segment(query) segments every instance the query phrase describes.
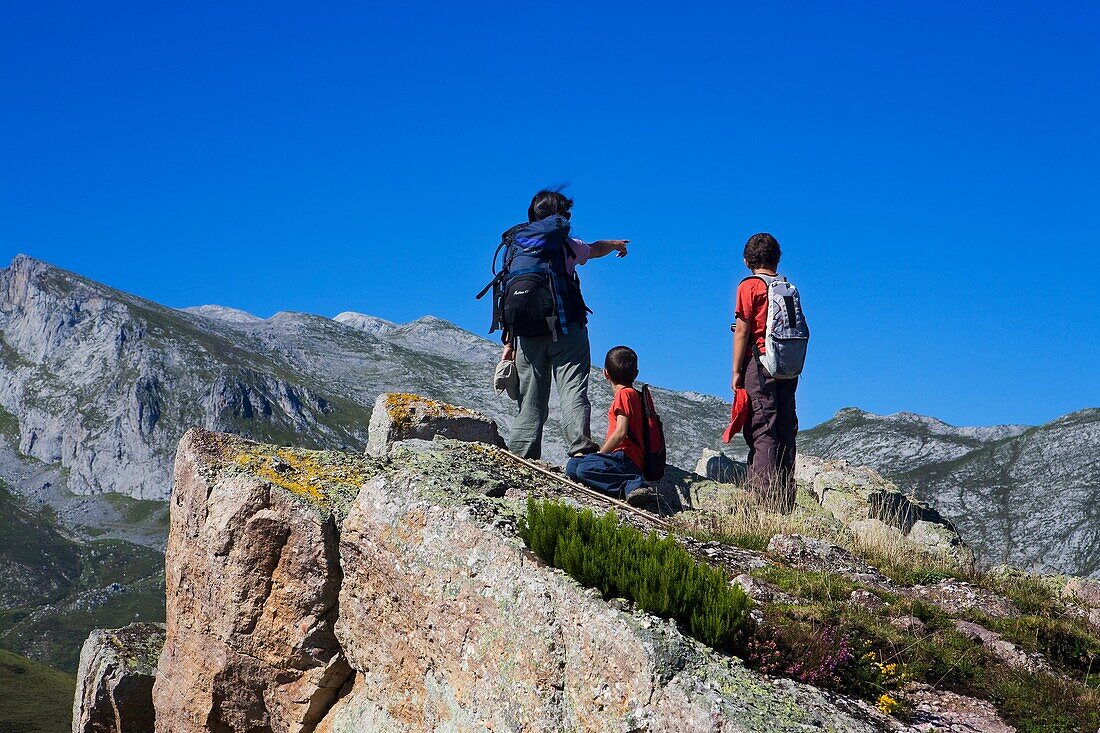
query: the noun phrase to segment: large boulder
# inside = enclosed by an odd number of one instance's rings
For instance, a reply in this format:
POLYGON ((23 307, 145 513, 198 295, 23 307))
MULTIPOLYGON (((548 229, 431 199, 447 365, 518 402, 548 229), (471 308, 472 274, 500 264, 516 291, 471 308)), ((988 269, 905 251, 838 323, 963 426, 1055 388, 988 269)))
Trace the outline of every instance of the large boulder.
POLYGON ((374 479, 361 490, 341 528, 341 560, 345 570, 336 633, 356 674, 354 684, 317 729, 323 733, 350 733, 363 730, 422 731, 528 730, 793 731, 815 727, 847 731, 875 729, 840 711, 816 690, 786 681, 767 680, 682 635, 673 624, 611 606, 558 571, 546 567, 525 549, 503 507, 461 499, 467 490, 456 480, 442 499, 440 485, 413 469, 374 479))
POLYGON ((1065 599, 1076 603, 1086 608, 1093 609, 1100 609, 1100 580, 1088 578, 1070 578, 1061 589, 1061 596, 1065 599))
POLYGON ((745 478, 746 467, 743 462, 737 461, 718 450, 708 448, 703 450, 695 469, 696 474, 705 478, 719 483, 730 484, 742 483, 745 478))
POLYGON ((154 689, 158 733, 206 733, 210 731, 270 731, 288 733, 310 731, 351 673, 333 633, 341 577, 335 519, 342 497, 354 494, 369 468, 366 461, 339 454, 281 449, 193 428, 182 438, 177 454, 166 559, 167 636, 154 689))
POLYGON ((408 440, 431 440, 437 437, 469 442, 479 442, 504 447, 504 442, 494 421, 480 412, 440 402, 412 394, 394 393, 383 393, 376 399, 368 429, 367 454, 380 457, 387 455, 392 444, 408 440))
POLYGON ((158 659, 165 641, 165 628, 163 624, 138 623, 119 629, 93 631, 81 650, 73 712, 73 733, 154 733, 154 713, 152 693, 158 659))
POLYGON ((874 731, 876 715, 864 705, 792 681, 769 679, 683 635, 675 624, 639 612, 623 601, 612 603, 537 560, 515 534, 526 497, 560 497, 562 486, 474 445, 444 440, 414 451, 395 448, 386 463, 362 456, 282 449, 195 430, 187 434, 179 449, 167 564, 169 625, 153 694, 159 733, 287 733, 385 731, 579 730, 724 731, 874 731))

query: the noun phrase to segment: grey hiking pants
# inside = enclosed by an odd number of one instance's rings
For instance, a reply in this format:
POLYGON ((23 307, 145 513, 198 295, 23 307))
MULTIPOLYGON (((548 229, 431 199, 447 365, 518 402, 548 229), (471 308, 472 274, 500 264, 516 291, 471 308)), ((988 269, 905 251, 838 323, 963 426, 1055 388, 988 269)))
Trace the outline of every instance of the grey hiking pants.
POLYGON ((549 412, 549 403, 552 381, 556 383, 559 393, 562 426, 569 454, 595 449, 591 436, 591 406, 588 394, 591 363, 591 355, 587 329, 583 325, 572 323, 568 325, 568 334, 560 334, 556 342, 550 337, 516 337, 516 362, 519 384, 519 413, 511 431, 508 444, 511 451, 525 458, 536 459, 541 457, 543 431, 549 412))

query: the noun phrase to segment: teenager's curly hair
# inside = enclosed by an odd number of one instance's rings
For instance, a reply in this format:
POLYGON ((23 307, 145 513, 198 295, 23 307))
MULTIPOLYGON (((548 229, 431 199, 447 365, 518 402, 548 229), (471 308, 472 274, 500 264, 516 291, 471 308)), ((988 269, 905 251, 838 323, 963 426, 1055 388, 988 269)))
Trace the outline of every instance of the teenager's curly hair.
POLYGON ((776 269, 781 257, 781 249, 776 239, 770 233, 758 233, 751 236, 746 243, 743 254, 749 268, 756 269, 761 268, 776 269))
POLYGON ((624 386, 631 386, 638 375, 638 358, 636 352, 627 346, 616 346, 606 354, 604 367, 610 379, 616 384, 624 386))

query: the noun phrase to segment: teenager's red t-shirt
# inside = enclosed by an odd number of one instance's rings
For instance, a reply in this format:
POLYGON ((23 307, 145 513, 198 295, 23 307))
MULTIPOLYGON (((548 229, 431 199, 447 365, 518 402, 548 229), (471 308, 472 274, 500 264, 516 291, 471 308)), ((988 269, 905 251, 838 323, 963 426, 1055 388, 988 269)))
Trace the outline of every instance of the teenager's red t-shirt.
POLYGON ((767 286, 760 278, 752 277, 741 282, 738 288, 736 298, 735 315, 750 325, 750 343, 754 338, 760 353, 765 353, 765 340, 767 324, 768 306, 768 297, 767 286))
POLYGON ((615 396, 608 413, 608 427, 605 443, 611 436, 615 428, 618 415, 624 415, 628 418, 629 430, 628 434, 617 446, 613 446, 610 452, 622 450, 625 456, 631 460, 640 471, 643 464, 643 452, 639 442, 642 435, 642 408, 640 394, 632 388, 624 387, 615 396), (635 435, 635 439, 630 438, 635 435))

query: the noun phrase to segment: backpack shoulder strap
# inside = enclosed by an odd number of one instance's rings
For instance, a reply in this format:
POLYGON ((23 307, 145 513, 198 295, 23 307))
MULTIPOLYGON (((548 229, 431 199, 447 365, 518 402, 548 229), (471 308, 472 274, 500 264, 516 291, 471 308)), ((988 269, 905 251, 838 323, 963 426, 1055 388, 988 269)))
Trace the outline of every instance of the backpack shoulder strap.
POLYGON ((649 388, 647 384, 641 383, 639 388, 634 389, 638 393, 641 406, 642 433, 640 446, 643 452, 643 456, 649 452, 650 439, 649 430, 649 418, 650 418, 648 406, 649 388))

